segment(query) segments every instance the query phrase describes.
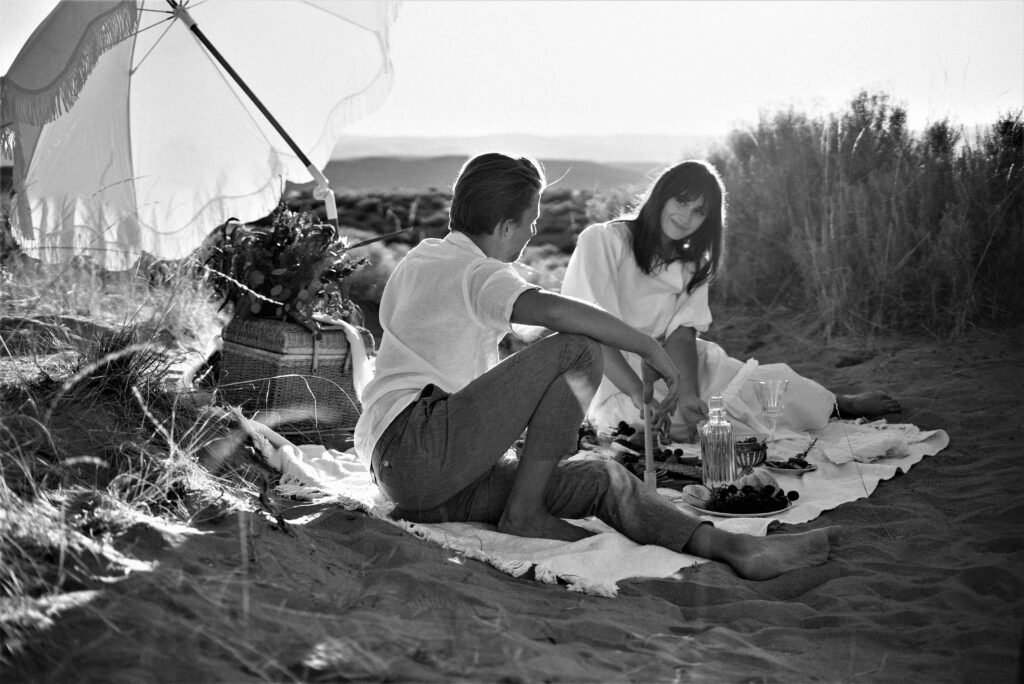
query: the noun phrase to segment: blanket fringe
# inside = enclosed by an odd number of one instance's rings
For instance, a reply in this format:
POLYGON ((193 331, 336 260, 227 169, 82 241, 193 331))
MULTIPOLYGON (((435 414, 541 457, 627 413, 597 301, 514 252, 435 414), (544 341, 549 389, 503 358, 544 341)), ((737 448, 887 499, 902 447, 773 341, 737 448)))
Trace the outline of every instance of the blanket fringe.
POLYGON ((589 580, 581 576, 561 574, 547 566, 527 560, 507 559, 489 554, 477 547, 467 544, 459 538, 453 539, 444 534, 408 521, 387 518, 389 522, 418 538, 461 553, 467 558, 487 563, 496 569, 515 578, 522 577, 532 569, 536 580, 543 583, 552 584, 565 583, 570 591, 591 595, 613 598, 618 594, 618 586, 589 580))

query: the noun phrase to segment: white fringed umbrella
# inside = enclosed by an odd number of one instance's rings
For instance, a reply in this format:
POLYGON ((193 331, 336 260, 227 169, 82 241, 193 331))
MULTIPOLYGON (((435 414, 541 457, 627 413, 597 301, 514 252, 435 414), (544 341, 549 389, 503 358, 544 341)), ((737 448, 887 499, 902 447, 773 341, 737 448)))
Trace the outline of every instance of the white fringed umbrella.
POLYGON ((248 222, 269 214, 279 201, 285 181, 317 180, 332 217, 335 207, 320 169, 327 163, 344 126, 376 108, 390 91, 389 30, 397 14, 396 2, 325 0, 63 0, 32 34, 0 82, 0 117, 4 150, 14 159, 14 230, 26 253, 53 263, 84 254, 108 269, 128 268, 143 251, 164 259, 178 259, 193 251, 215 226, 232 216, 248 222))

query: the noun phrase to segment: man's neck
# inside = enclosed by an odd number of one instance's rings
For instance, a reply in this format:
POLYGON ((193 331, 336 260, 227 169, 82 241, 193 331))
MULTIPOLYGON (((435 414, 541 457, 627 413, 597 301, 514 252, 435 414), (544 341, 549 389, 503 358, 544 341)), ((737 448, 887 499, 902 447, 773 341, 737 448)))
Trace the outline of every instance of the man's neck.
POLYGON ((494 234, 471 234, 460 231, 452 231, 459 233, 467 238, 475 244, 486 256, 503 261, 505 261, 505 247, 502 241, 494 234))

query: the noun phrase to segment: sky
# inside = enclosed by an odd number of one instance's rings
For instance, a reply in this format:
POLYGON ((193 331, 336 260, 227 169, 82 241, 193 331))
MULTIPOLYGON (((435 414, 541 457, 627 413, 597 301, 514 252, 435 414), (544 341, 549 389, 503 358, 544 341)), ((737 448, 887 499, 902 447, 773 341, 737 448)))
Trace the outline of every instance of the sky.
MULTIPOLYGON (((391 40, 395 82, 391 95, 376 112, 349 127, 347 134, 371 136, 471 136, 514 132, 547 136, 645 134, 678 135, 724 135, 737 126, 756 121, 759 113, 793 106, 812 114, 839 110, 861 89, 885 92, 907 109, 913 129, 943 118, 968 126, 993 123, 1001 113, 1024 108, 1024 0, 863 0, 722 2, 614 0, 584 2, 499 0, 447 2, 412 0, 401 5, 391 40)), ((55 3, 51 0, 0 0, 0 73, 5 71, 32 30, 55 3)))

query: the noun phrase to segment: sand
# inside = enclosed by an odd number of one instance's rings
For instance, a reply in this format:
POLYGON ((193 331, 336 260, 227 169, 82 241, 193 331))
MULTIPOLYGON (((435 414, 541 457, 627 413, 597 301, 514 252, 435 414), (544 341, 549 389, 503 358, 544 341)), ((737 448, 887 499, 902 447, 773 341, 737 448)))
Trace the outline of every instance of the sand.
POLYGON ((587 596, 527 579, 514 579, 482 563, 461 558, 360 513, 328 507, 298 506, 287 511, 284 529, 265 517, 243 516, 249 535, 237 515, 197 525, 188 533, 140 527, 122 551, 156 563, 155 569, 78 593, 81 606, 60 613, 48 638, 60 646, 14 674, 15 679, 134 681, 362 680, 417 681, 835 681, 1020 682, 1024 583, 1024 328, 994 333, 976 332, 954 342, 915 338, 839 341, 825 347, 808 342, 794 325, 723 314, 709 335, 741 359, 752 355, 763 363, 782 361, 840 391, 884 387, 898 396, 906 410, 896 420, 949 432, 950 447, 881 485, 869 499, 845 504, 813 521, 780 532, 838 525, 844 530, 841 545, 828 563, 763 582, 744 581, 722 564, 708 563, 682 571, 680 579, 625 581, 617 598, 587 596))

